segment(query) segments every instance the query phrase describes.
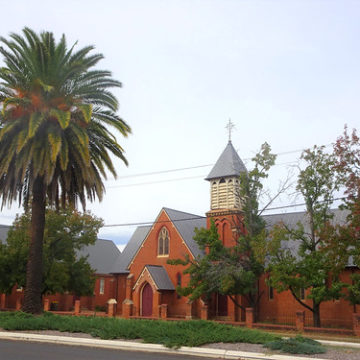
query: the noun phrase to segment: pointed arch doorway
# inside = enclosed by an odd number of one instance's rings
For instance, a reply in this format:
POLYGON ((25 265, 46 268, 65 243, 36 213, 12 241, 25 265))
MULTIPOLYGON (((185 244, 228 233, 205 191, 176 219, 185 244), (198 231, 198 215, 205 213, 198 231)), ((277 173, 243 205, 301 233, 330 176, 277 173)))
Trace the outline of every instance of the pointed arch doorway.
POLYGON ((152 316, 153 308, 153 291, 151 285, 147 282, 143 287, 141 295, 141 315, 144 316, 152 316))

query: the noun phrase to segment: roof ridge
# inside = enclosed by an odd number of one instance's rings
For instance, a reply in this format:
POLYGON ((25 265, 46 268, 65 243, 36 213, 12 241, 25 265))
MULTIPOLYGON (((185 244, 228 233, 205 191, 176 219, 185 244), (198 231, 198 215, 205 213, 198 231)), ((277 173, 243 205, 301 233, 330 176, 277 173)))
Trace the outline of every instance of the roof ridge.
MULTIPOLYGON (((291 214, 304 214, 308 212, 305 210, 301 210, 303 211, 294 211, 279 213, 261 215, 262 217, 269 216, 275 216, 291 214)), ((343 211, 347 209, 331 208, 333 209, 328 209, 331 211, 343 211)))
POLYGON ((166 207, 161 208, 166 211, 167 210, 174 211, 176 212, 185 214, 195 216, 201 218, 203 218, 203 216, 187 212, 183 211, 170 208, 166 207))

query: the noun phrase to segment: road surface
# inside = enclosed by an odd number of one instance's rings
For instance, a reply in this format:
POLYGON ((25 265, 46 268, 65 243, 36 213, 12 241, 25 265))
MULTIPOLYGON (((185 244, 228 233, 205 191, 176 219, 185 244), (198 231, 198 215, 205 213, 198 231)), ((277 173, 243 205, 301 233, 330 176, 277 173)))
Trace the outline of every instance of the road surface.
POLYGON ((199 360, 199 357, 195 357, 179 355, 174 355, 150 353, 118 350, 104 349, 76 346, 72 346, 43 343, 35 343, 24 341, 16 341, 0 340, 0 359, 3 360, 85 360, 199 360))

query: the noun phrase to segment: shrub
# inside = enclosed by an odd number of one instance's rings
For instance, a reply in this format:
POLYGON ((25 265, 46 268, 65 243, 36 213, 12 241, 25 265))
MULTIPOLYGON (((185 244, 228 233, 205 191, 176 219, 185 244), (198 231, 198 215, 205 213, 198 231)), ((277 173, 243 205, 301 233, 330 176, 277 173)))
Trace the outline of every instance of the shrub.
POLYGON ((63 316, 47 313, 37 316, 19 312, 15 313, 0 313, 0 326, 7 330, 52 330, 87 333, 105 339, 143 339, 144 342, 162 344, 168 347, 191 346, 199 346, 207 343, 222 342, 241 342, 261 344, 277 339, 280 337, 258 330, 254 330, 206 321, 197 320, 189 321, 169 321, 147 320, 122 319, 95 317, 79 317, 63 316))
POLYGON ((325 353, 326 349, 318 342, 312 339, 306 338, 298 335, 295 338, 281 339, 267 343, 264 346, 273 350, 279 350, 286 353, 297 354, 314 354, 325 353))

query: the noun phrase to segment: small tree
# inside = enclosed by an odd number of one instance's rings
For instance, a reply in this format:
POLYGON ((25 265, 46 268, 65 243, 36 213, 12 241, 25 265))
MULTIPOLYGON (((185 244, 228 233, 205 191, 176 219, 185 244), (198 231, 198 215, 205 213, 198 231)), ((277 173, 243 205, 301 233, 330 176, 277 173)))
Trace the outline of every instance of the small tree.
POLYGON ((339 279, 339 274, 346 264, 347 258, 346 251, 335 255, 329 246, 329 240, 337 236, 337 228, 331 224, 333 213, 330 208, 334 201, 334 194, 339 188, 341 179, 334 170, 335 159, 332 154, 326 154, 323 147, 315 147, 311 150, 304 151, 301 158, 306 162, 306 168, 300 171, 297 188, 304 198, 306 206, 306 211, 303 223, 299 223, 293 228, 283 223, 276 225, 271 232, 271 240, 268 247, 272 256, 268 269, 270 273, 270 284, 279 292, 289 290, 297 302, 313 313, 314 326, 320 327, 320 304, 324 301, 339 298, 344 285, 339 279), (312 306, 302 299, 300 295, 303 290, 307 290, 307 298, 312 300, 312 306))
MULTIPOLYGON (((94 271, 90 266, 85 257, 78 256, 78 252, 83 246, 94 244, 96 240, 98 231, 102 224, 101 220, 87 213, 81 213, 77 211, 67 210, 55 211, 48 208, 46 215, 43 260, 44 265, 43 270, 44 281, 42 290, 42 294, 64 293, 68 291, 77 295, 92 295, 94 286, 94 271)), ((9 231, 6 245, 2 245, 2 251, 0 256, 1 270, 0 291, 9 293, 15 284, 26 287, 26 266, 29 253, 31 214, 27 213, 16 218, 12 227, 9 231)))

